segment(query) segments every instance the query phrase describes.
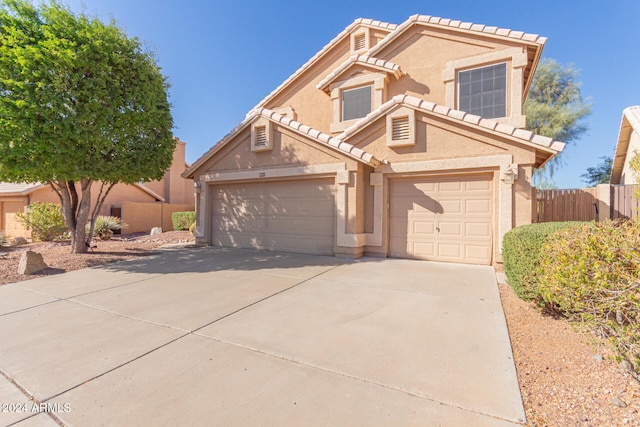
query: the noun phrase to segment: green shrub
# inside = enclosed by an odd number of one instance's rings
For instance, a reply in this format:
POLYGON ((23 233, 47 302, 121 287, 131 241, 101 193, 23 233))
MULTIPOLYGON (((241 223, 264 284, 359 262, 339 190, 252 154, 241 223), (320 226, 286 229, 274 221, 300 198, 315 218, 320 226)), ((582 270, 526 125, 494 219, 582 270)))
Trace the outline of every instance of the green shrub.
POLYGON ((120 218, 111 216, 97 216, 94 227, 94 235, 98 237, 103 240, 109 240, 113 236, 114 232, 122 229, 125 225, 120 218))
POLYGON ((64 233, 68 228, 65 222, 60 205, 52 203, 34 203, 29 205, 26 212, 17 214, 18 219, 24 224, 27 229, 32 231, 34 240, 41 241, 51 241, 64 233))
POLYGON ((565 228, 575 226, 582 223, 576 222, 551 222, 526 225, 515 228, 505 234, 502 248, 505 273, 510 285, 521 299, 530 300, 538 295, 535 280, 535 270, 541 255, 541 248, 548 237, 557 231, 565 228))
POLYGON ((586 322, 601 336, 610 339, 620 356, 632 363, 636 371, 640 370, 640 222, 636 220, 619 222, 608 221, 584 224, 580 227, 560 231, 543 245, 541 258, 536 272, 539 292, 538 302, 549 310, 563 315, 572 320, 586 322))
POLYGON ((189 230, 190 227, 195 221, 196 216, 195 211, 189 211, 185 212, 176 212, 172 214, 172 218, 173 230, 177 231, 180 230, 189 230))

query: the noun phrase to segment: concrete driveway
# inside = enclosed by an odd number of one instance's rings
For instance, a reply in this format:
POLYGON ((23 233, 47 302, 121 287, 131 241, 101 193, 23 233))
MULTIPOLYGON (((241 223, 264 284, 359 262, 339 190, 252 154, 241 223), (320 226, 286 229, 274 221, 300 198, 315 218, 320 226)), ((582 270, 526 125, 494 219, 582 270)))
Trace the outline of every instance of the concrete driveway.
POLYGON ((386 259, 344 260, 326 257, 215 248, 169 248, 149 257, 0 287, 0 425, 139 425, 390 425, 515 426, 525 421, 511 349, 493 270, 488 267, 386 259))

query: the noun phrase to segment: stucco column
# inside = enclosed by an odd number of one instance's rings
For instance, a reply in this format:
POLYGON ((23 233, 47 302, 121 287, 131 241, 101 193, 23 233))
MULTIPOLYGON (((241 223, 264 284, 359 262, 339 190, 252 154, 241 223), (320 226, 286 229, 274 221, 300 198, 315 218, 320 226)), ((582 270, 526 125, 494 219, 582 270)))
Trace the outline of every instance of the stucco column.
POLYGON ((384 213, 383 190, 384 175, 381 173, 370 173, 370 185, 374 187, 373 224, 373 234, 366 234, 366 244, 369 246, 382 246, 382 241, 384 213))
POLYGON ((611 184, 600 184, 596 186, 597 196, 598 215, 597 218, 598 221, 602 221, 607 219, 611 219, 611 184))
POLYGON ((196 227, 194 230, 194 235, 198 244, 210 244, 209 239, 210 240, 206 231, 208 224, 208 219, 205 217, 207 212, 206 208, 208 200, 208 193, 209 187, 206 182, 201 180, 202 181, 195 181, 198 187, 193 187, 199 188, 196 192, 196 227))
MULTIPOLYGON (((498 225, 499 229, 498 236, 498 242, 499 254, 502 254, 502 241, 505 233, 513 228, 513 220, 514 182, 506 182, 505 177, 507 172, 513 173, 518 171, 518 166, 504 162, 500 164, 499 181, 499 198, 498 225)), ((514 178, 517 179, 517 174, 514 178)))

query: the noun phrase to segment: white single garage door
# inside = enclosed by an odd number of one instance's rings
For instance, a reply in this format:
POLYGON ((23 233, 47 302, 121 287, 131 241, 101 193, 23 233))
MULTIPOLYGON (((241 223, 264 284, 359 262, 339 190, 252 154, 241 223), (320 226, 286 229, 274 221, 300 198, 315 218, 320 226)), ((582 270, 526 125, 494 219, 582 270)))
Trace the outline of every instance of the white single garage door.
POLYGON ((492 256, 492 211, 493 187, 491 174, 482 175, 390 180, 390 257, 411 258, 479 264, 490 264, 492 256))
POLYGON ((260 182, 217 185, 213 187, 212 208, 213 244, 221 247, 248 248, 310 254, 334 255, 334 221, 335 215, 334 178, 287 181, 260 182))

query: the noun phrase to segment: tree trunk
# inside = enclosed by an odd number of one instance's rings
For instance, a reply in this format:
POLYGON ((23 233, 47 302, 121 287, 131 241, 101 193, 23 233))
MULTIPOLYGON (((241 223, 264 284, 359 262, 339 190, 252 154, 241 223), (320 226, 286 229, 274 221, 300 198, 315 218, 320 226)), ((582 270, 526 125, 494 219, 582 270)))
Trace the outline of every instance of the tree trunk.
POLYGON ((76 213, 75 222, 75 230, 72 230, 72 253, 86 253, 89 246, 86 240, 86 226, 90 215, 91 195, 91 188, 92 180, 80 180, 81 190, 81 196, 76 213))
POLYGON ((80 180, 81 196, 79 199, 75 181, 68 181, 48 182, 60 200, 63 215, 71 233, 71 253, 86 253, 88 249, 86 238, 86 225, 90 214, 91 194, 92 180, 80 180))

